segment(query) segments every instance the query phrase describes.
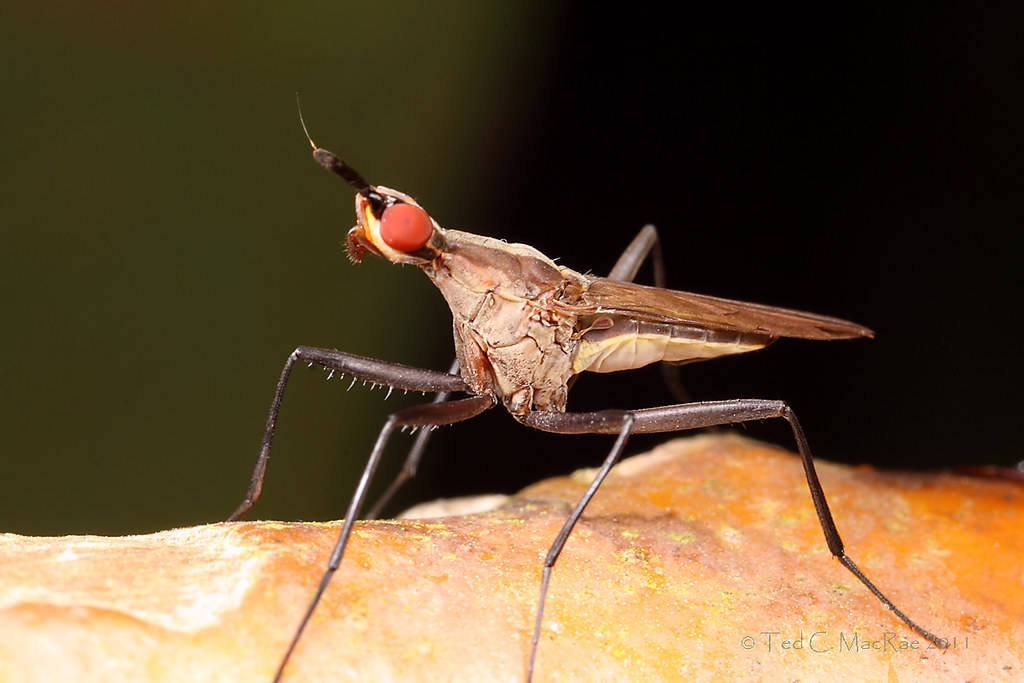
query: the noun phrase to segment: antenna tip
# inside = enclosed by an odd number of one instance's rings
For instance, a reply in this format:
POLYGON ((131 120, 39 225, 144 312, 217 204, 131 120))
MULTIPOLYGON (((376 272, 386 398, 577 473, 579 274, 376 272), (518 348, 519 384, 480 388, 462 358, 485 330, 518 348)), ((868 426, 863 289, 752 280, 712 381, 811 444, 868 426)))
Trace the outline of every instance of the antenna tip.
POLYGON ((314 152, 319 148, 312 139, 305 124, 301 109, 301 105, 298 91, 295 92, 297 108, 301 126, 306 137, 314 152))

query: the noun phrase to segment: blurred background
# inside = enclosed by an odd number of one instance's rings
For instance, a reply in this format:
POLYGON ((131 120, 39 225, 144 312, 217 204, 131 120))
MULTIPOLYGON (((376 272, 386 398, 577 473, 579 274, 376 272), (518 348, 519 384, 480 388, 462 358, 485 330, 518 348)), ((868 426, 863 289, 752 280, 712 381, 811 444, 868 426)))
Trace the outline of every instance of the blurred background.
MULTIPOLYGON (((4 296, 0 359, 0 530, 27 534, 138 533, 224 519, 243 497, 279 370, 293 347, 307 343, 440 370, 451 361, 450 314, 423 274, 368 258, 360 267, 348 263, 341 243, 353 221, 351 189, 313 163, 296 116, 296 90, 314 138, 376 182, 413 194, 443 225, 530 244, 577 270, 604 273, 644 222, 657 223, 664 241, 670 287, 842 316, 874 328, 876 340, 827 343, 785 340, 759 353, 685 367, 683 379, 696 399, 785 398, 801 418, 818 458, 910 470, 1021 460, 1020 266, 1022 105, 1021 10, 915 14, 897 9, 797 12, 701 7, 670 15, 635 5, 596 11, 588 2, 39 3, 0 9, 0 267, 4 296)), ((386 412, 417 400, 326 381, 324 373, 299 367, 289 385, 264 492, 250 518, 320 520, 341 517, 386 412)), ((418 478, 391 509, 435 497, 519 489, 533 480, 601 462, 611 438, 533 433, 498 409, 470 423, 439 430, 418 478)), ((570 396, 571 409, 654 406, 672 401, 655 370, 583 377, 570 396)), ((792 448, 785 426, 765 422, 736 429, 792 448)), ((397 470, 410 439, 401 435, 389 451, 375 490, 397 470)), ((634 438, 633 453, 668 437, 634 438)))

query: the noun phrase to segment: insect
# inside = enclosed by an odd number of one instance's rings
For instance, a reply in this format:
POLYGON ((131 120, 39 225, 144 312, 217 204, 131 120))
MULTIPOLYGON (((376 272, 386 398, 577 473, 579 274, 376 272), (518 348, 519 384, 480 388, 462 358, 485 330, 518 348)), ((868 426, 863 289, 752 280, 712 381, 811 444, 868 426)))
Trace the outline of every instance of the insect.
POLYGON ((358 264, 367 253, 421 269, 445 297, 453 315, 456 362, 448 372, 420 369, 329 349, 300 346, 291 353, 279 378, 247 494, 229 520, 241 518, 259 498, 281 402, 293 365, 302 362, 390 388, 438 393, 436 401, 395 411, 386 418, 358 484, 321 580, 274 677, 279 680, 342 557, 388 439, 396 428, 423 427, 400 477, 385 495, 386 499, 414 471, 431 427, 464 421, 500 404, 523 425, 550 432, 610 434, 617 437, 593 481, 573 508, 545 557, 525 678, 532 679, 548 586, 554 565, 578 518, 622 453, 630 434, 677 431, 772 418, 786 419, 798 447, 811 497, 830 552, 900 620, 940 648, 947 642, 919 626, 889 600, 846 554, 815 469, 810 449, 795 412, 782 400, 748 399, 682 403, 653 408, 566 412, 567 391, 578 373, 628 370, 659 361, 678 364, 760 349, 782 337, 828 340, 874 336, 871 330, 851 322, 815 314, 664 289, 664 267, 654 226, 644 226, 605 279, 561 267, 532 247, 442 228, 414 199, 398 191, 370 184, 336 155, 316 146, 310 137, 314 160, 354 187, 357 223, 346 236, 348 257, 358 264), (649 255, 655 263, 655 287, 631 283, 638 269, 649 255), (448 401, 454 391, 467 396, 448 401))

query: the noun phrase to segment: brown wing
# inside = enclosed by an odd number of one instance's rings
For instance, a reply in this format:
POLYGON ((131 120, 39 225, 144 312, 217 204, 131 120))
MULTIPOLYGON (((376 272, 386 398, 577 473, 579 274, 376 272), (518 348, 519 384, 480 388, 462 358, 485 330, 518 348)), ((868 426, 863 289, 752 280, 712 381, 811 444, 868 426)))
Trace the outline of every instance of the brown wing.
POLYGON ((639 320, 668 323, 683 322, 701 326, 745 332, 755 332, 773 336, 826 340, 874 336, 872 330, 846 320, 793 310, 641 285, 633 283, 597 278, 588 278, 591 282, 574 308, 600 313, 627 315, 639 320))

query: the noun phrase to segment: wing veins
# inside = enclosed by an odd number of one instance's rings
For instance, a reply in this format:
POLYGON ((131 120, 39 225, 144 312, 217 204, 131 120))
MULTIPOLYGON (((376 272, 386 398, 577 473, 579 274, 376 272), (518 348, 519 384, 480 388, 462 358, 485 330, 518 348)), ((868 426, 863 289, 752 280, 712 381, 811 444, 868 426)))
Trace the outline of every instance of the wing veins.
POLYGON ((685 324, 773 336, 813 339, 838 339, 874 336, 871 330, 855 323, 837 318, 790 309, 697 294, 599 278, 587 277, 589 284, 578 301, 570 308, 602 314, 622 315, 653 322, 685 324))

